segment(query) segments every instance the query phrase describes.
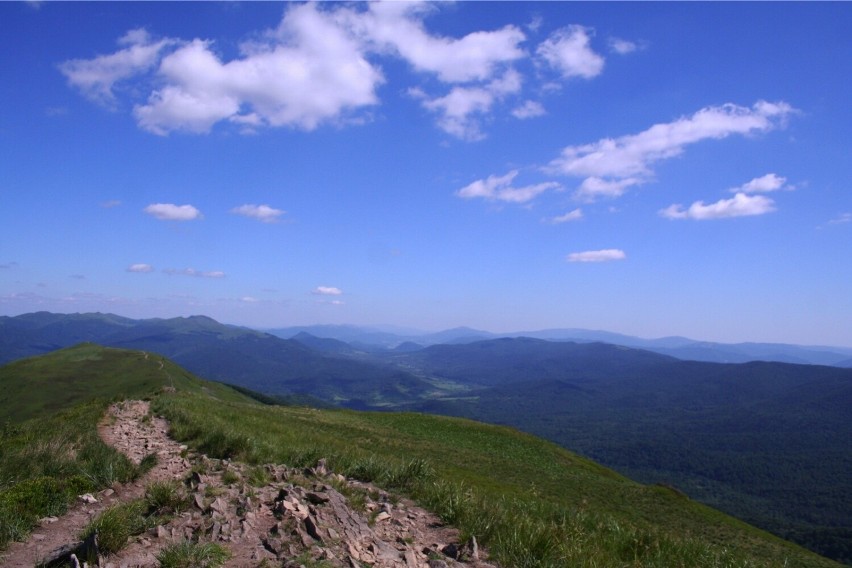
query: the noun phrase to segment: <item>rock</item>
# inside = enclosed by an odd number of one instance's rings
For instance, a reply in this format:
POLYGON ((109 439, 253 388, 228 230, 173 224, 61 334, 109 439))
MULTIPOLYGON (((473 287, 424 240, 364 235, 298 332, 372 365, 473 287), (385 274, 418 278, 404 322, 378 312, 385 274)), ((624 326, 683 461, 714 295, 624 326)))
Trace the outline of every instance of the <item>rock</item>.
POLYGON ((441 552, 448 557, 455 559, 458 559, 459 555, 459 549, 457 545, 451 543, 442 548, 441 547, 441 552))
POLYGON ((479 561, 479 551, 477 542, 475 536, 471 536, 464 548, 463 552, 463 556, 467 559, 475 561, 479 561))
POLYGON ((448 564, 444 561, 439 559, 429 559, 428 564, 429 568, 449 568, 448 564))
POLYGON ((318 490, 317 492, 307 492, 305 496, 306 500, 315 505, 323 504, 328 502, 329 498, 327 494, 318 490))
POLYGON ((83 502, 89 504, 94 504, 98 502, 98 501, 91 493, 87 493, 79 496, 77 497, 83 502))
POLYGON ((375 522, 381 522, 386 520, 390 518, 391 516, 389 513, 382 511, 375 518, 375 522))
POLYGON ((322 542, 322 538, 319 531, 316 521, 313 517, 309 515, 304 520, 305 529, 310 536, 316 540, 322 542))

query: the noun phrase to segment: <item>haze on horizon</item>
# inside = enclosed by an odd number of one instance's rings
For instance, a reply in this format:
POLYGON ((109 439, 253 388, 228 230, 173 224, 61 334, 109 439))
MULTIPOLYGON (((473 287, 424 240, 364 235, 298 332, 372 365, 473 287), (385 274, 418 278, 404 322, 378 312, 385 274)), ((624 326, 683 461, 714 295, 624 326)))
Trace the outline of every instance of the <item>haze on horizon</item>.
POLYGON ((500 333, 551 328, 592 328, 648 338, 678 335, 706 341, 852 346, 852 165, 849 133, 852 129, 852 4, 846 3, 307 3, 52 3, 0 2, 4 109, 0 122, 0 316, 45 310, 63 313, 101 311, 136 318, 207 315, 222 322, 264 328, 314 324, 396 325, 433 331, 464 326, 500 333))

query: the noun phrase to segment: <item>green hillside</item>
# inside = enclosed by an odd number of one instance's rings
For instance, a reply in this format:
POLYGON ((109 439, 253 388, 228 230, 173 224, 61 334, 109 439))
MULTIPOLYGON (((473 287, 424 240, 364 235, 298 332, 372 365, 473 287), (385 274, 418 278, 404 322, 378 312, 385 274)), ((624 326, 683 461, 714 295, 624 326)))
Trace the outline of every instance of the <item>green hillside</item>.
POLYGON ((248 406, 243 404, 221 403, 189 395, 160 396, 155 408, 172 421, 173 435, 211 454, 255 462, 279 462, 306 466, 325 456, 334 469, 355 476, 390 481, 405 478, 404 487, 446 519, 487 544, 498 559, 510 566, 835 566, 837 564, 695 502, 664 486, 643 486, 543 440, 506 428, 459 419, 411 413, 367 413, 343 410, 248 406))
POLYGON ((95 344, 85 343, 44 355, 16 361, 0 368, 0 416, 3 421, 17 423, 30 418, 44 416, 96 398, 106 399, 144 397, 169 386, 192 392, 210 388, 219 397, 236 398, 234 392, 217 384, 203 381, 161 356, 145 352, 106 348, 95 344))

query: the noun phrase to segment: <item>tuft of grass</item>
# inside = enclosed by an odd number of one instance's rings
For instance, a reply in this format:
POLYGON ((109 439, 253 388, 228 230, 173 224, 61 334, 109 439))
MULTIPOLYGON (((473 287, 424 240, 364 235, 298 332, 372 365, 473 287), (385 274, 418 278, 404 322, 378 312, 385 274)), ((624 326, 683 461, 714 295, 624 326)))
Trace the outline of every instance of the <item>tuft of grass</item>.
POLYGON ((217 568, 226 562, 231 556, 229 551, 221 545, 214 543, 203 543, 187 541, 181 541, 170 544, 157 554, 157 558, 162 568, 217 568))
POLYGON ((172 514, 177 514, 188 508, 190 502, 190 498, 182 485, 173 480, 153 482, 146 487, 145 500, 149 509, 159 515, 172 514))
POLYGON ((249 484, 254 487, 262 487, 270 483, 273 480, 270 474, 263 466, 256 466, 249 469, 246 479, 249 484))
POLYGON ((79 537, 85 540, 96 532, 98 536, 98 543, 100 552, 108 555, 117 553, 127 544, 130 537, 140 534, 156 524, 155 519, 147 515, 148 505, 145 500, 139 499, 116 505, 107 509, 102 512, 86 526, 79 537))
POLYGON ((226 485, 231 485, 240 481, 240 476, 234 470, 230 469, 226 469, 222 474, 222 482, 226 485))

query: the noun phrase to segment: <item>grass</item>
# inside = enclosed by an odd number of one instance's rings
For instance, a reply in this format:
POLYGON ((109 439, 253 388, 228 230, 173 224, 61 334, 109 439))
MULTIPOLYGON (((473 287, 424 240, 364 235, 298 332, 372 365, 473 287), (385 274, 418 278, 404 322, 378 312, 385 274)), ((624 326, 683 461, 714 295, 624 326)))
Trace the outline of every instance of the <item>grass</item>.
POLYGON ((151 397, 161 392, 163 387, 173 385, 183 391, 206 397, 232 401, 249 399, 226 387, 199 379, 174 364, 143 352, 109 349, 90 344, 82 345, 15 362, 0 368, 0 414, 4 421, 0 426, 0 551, 13 541, 25 539, 42 517, 60 515, 83 493, 95 491, 136 478, 156 464, 156 455, 147 456, 138 467, 101 441, 97 433, 97 425, 104 415, 111 400, 151 397))
POLYGON ((230 558, 230 552, 221 545, 214 543, 203 543, 187 541, 180 541, 169 545, 159 552, 157 556, 161 568, 217 568, 230 558))
POLYGON ((319 458, 326 458, 332 470, 391 489, 402 491, 462 530, 463 535, 475 535, 499 563, 520 567, 659 567, 680 566, 711 567, 826 567, 838 565, 659 486, 642 486, 547 442, 514 430, 457 419, 415 414, 379 413, 223 404, 179 394, 160 397, 154 407, 171 421, 172 435, 217 457, 238 457, 250 463, 284 463, 296 467, 313 466, 319 458))
POLYGON ((118 482, 126 482, 139 476, 143 469, 133 465, 126 457, 103 443, 97 435, 96 426, 106 409, 106 402, 91 402, 40 420, 32 420, 4 428, 0 433, 0 550, 12 541, 25 539, 41 517, 61 515, 80 494, 98 490, 118 482))
POLYGON ((150 515, 148 503, 142 498, 113 506, 105 510, 86 526, 80 536, 81 539, 86 539, 97 532, 99 552, 106 555, 115 554, 127 544, 130 537, 137 535, 157 524, 157 516, 150 515))
POLYGON ((180 483, 175 480, 153 482, 146 487, 145 500, 150 510, 154 510, 157 514, 162 515, 170 514, 175 515, 187 509, 190 504, 190 498, 185 489, 180 483))

